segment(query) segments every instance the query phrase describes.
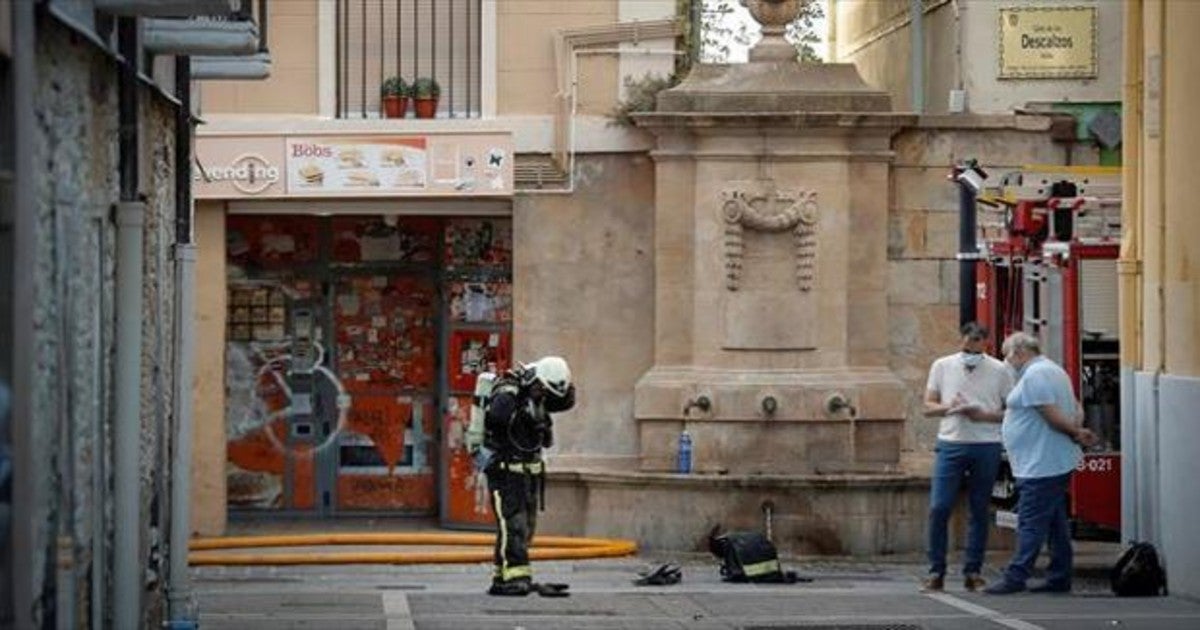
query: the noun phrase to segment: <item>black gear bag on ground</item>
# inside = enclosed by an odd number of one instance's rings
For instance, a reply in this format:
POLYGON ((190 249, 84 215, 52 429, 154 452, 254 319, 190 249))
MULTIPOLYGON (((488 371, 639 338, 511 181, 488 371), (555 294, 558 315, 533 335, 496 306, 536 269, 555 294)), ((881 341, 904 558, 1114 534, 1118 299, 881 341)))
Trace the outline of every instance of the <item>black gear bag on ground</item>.
POLYGON ((793 583, 798 581, 797 575, 791 571, 784 571, 780 564, 775 546, 762 534, 755 532, 738 532, 720 533, 717 527, 709 535, 709 549, 721 562, 720 573, 723 580, 733 582, 776 583, 793 583))
POLYGON ((1112 590, 1118 596, 1141 597, 1165 595, 1167 591, 1165 573, 1159 561, 1158 555, 1153 545, 1145 542, 1135 543, 1124 552, 1112 570, 1110 577, 1112 590))

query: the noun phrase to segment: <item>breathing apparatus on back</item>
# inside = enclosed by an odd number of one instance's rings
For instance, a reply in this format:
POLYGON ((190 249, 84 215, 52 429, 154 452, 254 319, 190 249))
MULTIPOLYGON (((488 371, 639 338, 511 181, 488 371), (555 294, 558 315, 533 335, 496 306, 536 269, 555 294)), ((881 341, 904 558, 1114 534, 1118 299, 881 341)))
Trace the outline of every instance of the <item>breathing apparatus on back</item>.
POLYGON ((492 454, 489 449, 483 446, 485 431, 485 421, 487 409, 497 377, 495 373, 488 371, 479 373, 477 377, 470 412, 470 419, 464 442, 467 449, 472 455, 475 460, 477 468, 484 469, 492 454))
POLYGON ((528 364, 521 364, 501 376, 491 372, 483 372, 477 377, 471 409, 470 421, 465 438, 465 444, 469 452, 475 457, 477 466, 484 467, 493 454, 484 444, 487 411, 493 396, 504 389, 515 391, 528 391, 537 383, 544 391, 543 405, 546 412, 566 411, 574 406, 574 389, 569 367, 563 358, 555 356, 547 356, 528 364))

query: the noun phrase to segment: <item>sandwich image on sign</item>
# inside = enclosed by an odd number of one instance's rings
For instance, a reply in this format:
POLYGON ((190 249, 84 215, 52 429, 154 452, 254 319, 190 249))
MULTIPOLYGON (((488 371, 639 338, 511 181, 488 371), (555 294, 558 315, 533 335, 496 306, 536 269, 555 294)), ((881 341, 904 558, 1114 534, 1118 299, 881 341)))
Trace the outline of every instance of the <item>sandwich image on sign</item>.
POLYGON ((362 151, 358 149, 351 148, 341 150, 338 155, 339 165, 343 168, 360 168, 365 166, 364 157, 362 151))
POLYGON ((406 165, 404 151, 400 149, 387 149, 382 154, 381 158, 383 166, 394 167, 402 167, 406 165))
POLYGON ((355 187, 378 187, 380 184, 379 179, 372 173, 368 171, 352 171, 346 175, 345 180, 346 186, 355 187))
POLYGON ((424 168, 425 156, 424 151, 406 146, 386 149, 381 153, 382 166, 397 167, 424 168))
POLYGON ((400 171, 396 177, 395 186, 404 188, 417 187, 424 187, 425 183, 424 172, 414 169, 406 169, 400 171))
POLYGON ((311 186, 319 186, 323 185, 324 179, 324 172, 319 166, 313 163, 309 163, 301 167, 298 171, 298 173, 304 185, 311 186))

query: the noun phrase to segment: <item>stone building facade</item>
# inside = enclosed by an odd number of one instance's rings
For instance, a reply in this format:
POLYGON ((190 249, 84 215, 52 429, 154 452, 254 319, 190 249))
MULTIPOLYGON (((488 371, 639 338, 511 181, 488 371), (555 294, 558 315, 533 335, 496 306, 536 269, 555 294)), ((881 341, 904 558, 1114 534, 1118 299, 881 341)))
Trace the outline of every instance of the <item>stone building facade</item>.
POLYGON ((172 435, 177 422, 178 356, 180 345, 178 253, 190 208, 177 197, 177 142, 190 143, 190 123, 182 123, 172 56, 154 56, 141 44, 147 28, 143 17, 118 17, 94 11, 91 3, 0 2, 3 105, 0 109, 4 158, 0 165, 0 295, 0 381, 5 397, 2 453, 12 479, 5 479, 4 552, 0 576, 0 626, 77 628, 158 627, 168 618, 168 591, 182 592, 183 585, 169 584, 170 542, 172 435), (139 67, 121 77, 131 46, 139 67), (132 487, 130 510, 120 509, 122 488, 132 487), (132 436, 126 452, 117 445, 120 435, 132 436), (124 477, 120 452, 132 455, 124 469, 134 474, 124 477), (122 337, 121 323, 131 321, 132 334, 122 337), (132 594, 130 605, 121 608, 122 593, 132 594))
POLYGON ((888 247, 889 267, 888 297, 890 309, 889 336, 891 368, 908 384, 909 400, 904 448, 907 465, 914 471, 928 468, 937 434, 937 422, 922 416, 923 393, 930 366, 935 359, 956 350, 959 339, 959 264, 955 257, 960 212, 957 186, 947 180, 950 165, 962 158, 980 156, 990 173, 1018 170, 1027 164, 1055 164, 1064 162, 1066 146, 1054 140, 1050 132, 1055 117, 1033 114, 994 115, 923 116, 914 127, 903 130, 894 138, 895 159, 892 165, 888 247))
POLYGON ((958 0, 922 1, 919 28, 914 29, 913 2, 838 0, 831 5, 834 60, 854 63, 866 80, 891 94, 899 108, 922 114, 919 123, 895 136, 889 243, 889 301, 893 308, 890 334, 892 367, 909 385, 911 396, 904 450, 909 469, 925 470, 930 462, 937 426, 921 415, 921 400, 928 369, 934 358, 956 349, 959 295, 956 253, 959 210, 957 187, 945 177, 958 160, 975 159, 995 178, 1028 165, 1121 165, 1121 148, 1102 144, 1087 128, 1097 116, 1120 115, 1123 19, 1119 2, 977 2, 958 0), (1070 55, 1048 58, 1041 68, 1005 47, 1005 34, 1018 37, 1045 28, 1060 28, 1071 36, 1079 67, 1069 67, 1070 55), (915 83, 922 85, 915 99, 915 83))
MULTIPOLYGON (((869 367, 881 390, 850 401, 862 404, 882 432, 847 423, 825 426, 820 455, 861 451, 868 466, 850 467, 838 454, 838 473, 850 479, 805 478, 829 469, 768 470, 749 445, 736 478, 705 486, 705 475, 683 484, 670 472, 685 400, 700 394, 697 383, 671 384, 655 394, 655 410, 641 418, 638 383, 656 368, 656 351, 664 344, 713 359, 721 352, 703 347, 722 333, 712 319, 692 341, 675 334, 671 312, 706 320, 724 293, 689 294, 688 284, 666 282, 659 270, 678 245, 662 222, 673 215, 665 209, 712 203, 692 198, 655 178, 656 163, 677 151, 655 147, 655 137, 642 129, 610 127, 606 115, 619 98, 624 78, 643 73, 642 62, 658 57, 662 73, 674 57, 675 2, 579 1, 550 10, 538 3, 479 3, 481 69, 467 111, 445 103, 435 120, 387 119, 375 101, 379 83, 394 69, 413 79, 409 63, 366 65, 366 87, 347 97, 345 64, 365 63, 338 56, 338 41, 356 41, 337 19, 337 3, 292 2, 275 6, 272 52, 282 72, 263 84, 209 83, 200 98, 207 124, 199 132, 198 160, 219 175, 198 182, 198 338, 226 341, 206 345, 197 356, 194 530, 219 535, 230 518, 415 513, 449 524, 487 526, 487 510, 472 512, 469 470, 455 437, 466 415, 456 335, 489 331, 496 344, 481 342, 482 356, 527 361, 548 353, 568 358, 580 386, 577 408, 562 418, 550 457, 548 532, 635 537, 648 548, 692 548, 716 521, 728 526, 761 526, 762 506, 775 504, 781 548, 814 553, 914 552, 923 546, 927 460, 935 429, 918 411, 928 363, 954 346, 957 297, 953 254, 957 218, 956 189, 944 176, 959 157, 978 156, 987 168, 1100 160, 1098 150, 1078 143, 1059 144, 1051 131, 1062 126, 1063 113, 1002 110, 960 115, 911 115, 904 100, 890 93, 898 122, 885 145, 865 157, 887 165, 856 195, 841 190, 836 177, 819 180, 831 202, 831 229, 846 229, 839 212, 849 198, 863 203, 858 227, 881 228, 868 239, 885 262, 841 312, 864 338, 842 331, 821 339, 833 348, 820 359, 739 355, 730 367, 782 371, 816 367, 846 355, 869 367), (353 275, 374 273, 381 287, 413 268, 443 283, 434 293, 458 296, 451 259, 363 259, 363 253, 426 222, 450 257, 462 221, 486 219, 491 234, 505 234, 489 276, 511 291, 510 305, 499 320, 462 321, 454 301, 431 301, 426 360, 449 373, 435 374, 395 389, 397 405, 375 415, 353 401, 371 401, 379 392, 368 387, 390 368, 351 370, 343 365, 361 365, 355 338, 388 340, 392 317, 352 321, 363 304, 384 299, 368 287, 352 296, 353 275), (293 343, 287 310, 317 304, 330 371, 352 399, 346 417, 300 418, 236 368, 250 352, 282 352, 293 343), (469 185, 448 192, 432 181, 385 193, 392 167, 356 166, 382 142, 408 143, 436 161, 437 147, 449 137, 476 138, 510 151, 515 160, 512 183, 483 196, 469 185), (625 516, 647 496, 671 496, 697 521, 688 527, 665 527, 651 516, 631 524, 625 516), (344 168, 331 157, 312 159, 311 145, 348 158, 349 167, 380 174, 378 183, 327 192, 344 168), (224 174, 248 154, 265 160, 260 180, 225 181, 224 174), (262 322, 254 322, 254 289, 266 288, 262 322), (270 299, 278 299, 280 321, 270 322, 270 299), (400 427, 385 430, 372 417, 391 418, 400 427), (327 282, 323 298, 308 288, 327 282)), ((775 393, 788 421, 826 421, 825 401, 836 386, 795 395, 775 393)), ((762 422, 757 405, 763 391, 741 391, 735 377, 712 388, 734 392, 717 404, 738 406, 737 419, 747 425, 762 422)), ((717 431, 696 447, 703 463, 704 454, 738 450, 717 431)), ((703 255, 721 251, 720 235, 705 226, 703 255)), ((765 235, 750 234, 763 251, 788 252, 765 235)), ((474 151, 463 148, 461 167, 476 163, 474 151)), ((860 72, 869 79, 879 70, 863 59, 860 72)), ((383 49, 411 51, 402 40, 383 49)), ((713 271, 707 257, 696 273, 713 271)), ((775 381, 752 381, 755 387, 769 388, 775 381)), ((763 423, 760 440, 776 429, 763 423)))
POLYGON ((1198 219, 1191 188, 1195 145, 1200 138, 1200 128, 1193 114, 1195 98, 1200 94, 1200 79, 1190 65, 1200 45, 1194 34, 1200 23, 1200 7, 1191 3, 1140 1, 1124 3, 1126 28, 1124 105, 1127 111, 1124 132, 1127 143, 1123 223, 1127 226, 1120 264, 1122 336, 1136 341, 1121 347, 1122 387, 1122 431, 1127 437, 1128 464, 1123 475, 1122 534, 1125 540, 1150 540, 1159 547, 1172 593, 1194 598, 1200 595, 1200 552, 1192 542, 1193 525, 1200 516, 1190 482, 1199 471, 1194 454, 1200 443, 1195 411, 1200 398, 1200 311, 1197 306, 1197 246, 1194 236, 1198 219))
MULTIPOLYGON (((636 468, 639 439, 633 417, 633 388, 652 360, 654 187, 648 135, 611 124, 610 117, 625 78, 672 71, 678 32, 673 1, 587 0, 562 4, 478 1, 436 4, 438 29, 480 28, 480 46, 454 48, 455 72, 450 75, 448 48, 431 58, 424 48, 417 63, 423 75, 435 68, 442 85, 441 113, 434 119, 385 119, 376 100, 380 69, 369 59, 367 101, 360 103, 355 82, 349 109, 342 89, 336 63, 363 63, 356 57, 339 57, 335 42, 360 36, 353 18, 347 31, 335 18, 340 3, 313 1, 272 3, 271 51, 278 71, 263 84, 205 83, 198 100, 207 124, 198 130, 197 156, 204 168, 222 168, 239 156, 255 152, 280 169, 280 180, 250 194, 228 182, 197 180, 197 338, 227 341, 203 346, 197 356, 194 529, 201 534, 221 534, 230 518, 267 518, 278 514, 331 516, 386 512, 416 514, 479 527, 490 523, 464 485, 469 464, 458 441, 474 374, 456 371, 471 349, 505 366, 555 353, 568 359, 582 392, 576 409, 561 419, 552 456, 557 471, 636 468), (331 319, 322 333, 331 370, 352 397, 350 412, 337 431, 338 461, 328 466, 319 451, 310 470, 303 437, 259 445, 261 421, 235 368, 249 350, 279 340, 269 328, 261 340, 235 304, 251 287, 284 286, 279 303, 290 311, 299 305, 286 273, 300 281, 320 277, 347 301, 317 304, 331 319), (488 306, 472 321, 454 300, 437 297, 424 310, 435 324, 416 334, 415 381, 399 381, 399 404, 384 415, 404 427, 390 435, 363 411, 378 402, 385 371, 349 369, 353 330, 375 329, 386 340, 397 319, 355 321, 343 304, 365 304, 379 296, 353 279, 371 269, 382 282, 399 282, 411 270, 434 280, 438 296, 459 296, 464 282, 487 293, 488 306), (489 146, 507 167, 493 192, 468 182, 453 190, 435 179, 388 194, 356 187, 333 196, 290 182, 283 146, 352 144, 370 157, 381 142, 409 142, 410 153, 438 161, 442 151, 459 151, 461 171, 479 184, 489 146), (333 228, 335 240, 292 273, 259 254, 262 230, 281 236, 276 242, 302 242, 284 232, 310 221, 333 228), (374 239, 391 239, 392 225, 419 232, 425 225, 444 241, 446 257, 364 259, 374 239), (464 261, 452 261, 466 226, 479 226, 498 237, 487 255, 464 261), (462 268, 494 279, 489 284, 459 275, 462 268), (351 462, 351 449, 365 445, 362 461, 351 462)), ((392 25, 399 7, 400 75, 412 82, 412 2, 382 2, 385 22, 392 25)), ((337 164, 326 167, 327 185, 339 178, 337 164)), ((397 69, 385 55, 386 76, 397 69)), ((424 4, 417 20, 431 20, 424 4)), ((333 446, 322 437, 316 451, 333 446)))

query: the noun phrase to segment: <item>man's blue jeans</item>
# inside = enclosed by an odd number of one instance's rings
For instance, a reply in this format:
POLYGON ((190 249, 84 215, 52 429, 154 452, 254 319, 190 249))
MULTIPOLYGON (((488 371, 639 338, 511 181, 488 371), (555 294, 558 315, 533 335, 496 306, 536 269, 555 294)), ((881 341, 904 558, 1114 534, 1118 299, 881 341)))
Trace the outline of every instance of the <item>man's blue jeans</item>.
POLYGON ((931 574, 944 575, 946 570, 947 538, 947 524, 962 484, 967 484, 970 518, 964 564, 964 574, 979 573, 983 563, 989 525, 988 508, 992 488, 998 472, 1002 446, 998 443, 958 443, 938 440, 936 448, 936 455, 932 478, 929 517, 928 559, 931 574))
POLYGON ((1017 511, 1017 549, 1011 562, 1004 572, 1005 581, 1010 584, 1023 585, 1030 576, 1039 552, 1044 544, 1049 546, 1050 560, 1046 574, 1046 582, 1048 586, 1069 588, 1071 584, 1073 557, 1067 511, 1067 493, 1071 473, 1050 477, 1017 479, 1018 502, 1017 511))

